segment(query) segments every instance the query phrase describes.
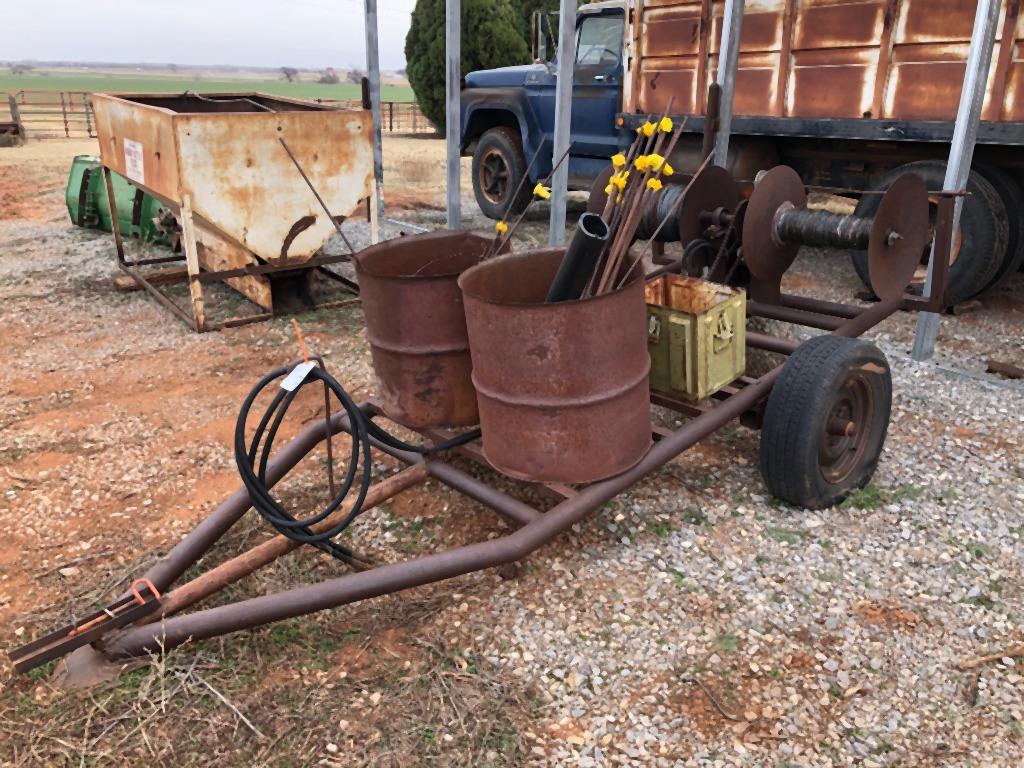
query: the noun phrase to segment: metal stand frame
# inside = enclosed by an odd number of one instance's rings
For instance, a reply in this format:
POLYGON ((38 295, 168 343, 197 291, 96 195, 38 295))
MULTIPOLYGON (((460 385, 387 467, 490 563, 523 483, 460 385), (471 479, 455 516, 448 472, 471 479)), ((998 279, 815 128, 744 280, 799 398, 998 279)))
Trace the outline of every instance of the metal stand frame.
POLYGON ((189 195, 185 195, 178 213, 182 226, 181 255, 130 260, 126 258, 110 170, 104 165, 102 169, 111 218, 111 227, 115 245, 117 266, 174 315, 200 333, 245 325, 274 318, 274 311, 234 317, 215 323, 207 321, 203 284, 249 275, 264 275, 304 268, 315 269, 344 285, 355 297, 316 304, 317 308, 339 307, 359 303, 358 284, 326 269, 326 265, 349 261, 350 255, 319 256, 300 262, 283 262, 251 265, 231 270, 205 271, 199 265, 195 231, 195 224, 189 195), (161 281, 165 284, 188 283, 191 307, 188 311, 163 293, 142 272, 139 267, 181 262, 185 261, 185 272, 161 281))
MULTIPOLYGON (((410 453, 373 442, 373 446, 409 467, 371 487, 367 497, 367 509, 432 478, 505 517, 516 528, 503 536, 391 564, 377 566, 318 583, 184 614, 178 613, 300 546, 279 535, 146 603, 145 616, 126 629, 112 623, 83 639, 83 627, 70 627, 64 640, 51 636, 12 653, 17 671, 24 671, 78 647, 69 661, 69 672, 82 679, 108 662, 163 653, 186 642, 211 638, 521 560, 586 517, 621 492, 663 466, 737 417, 759 429, 764 406, 783 365, 778 366, 759 378, 742 377, 705 402, 691 403, 652 393, 651 404, 669 408, 693 418, 676 430, 653 429, 653 446, 637 465, 610 479, 578 487, 552 483, 532 484, 556 504, 548 510, 537 509, 439 457, 410 453)), ((932 294, 926 298, 904 295, 865 308, 783 294, 777 303, 751 303, 749 314, 827 330, 836 336, 858 337, 900 310, 927 310, 942 303, 946 274, 937 269, 932 294)), ((251 506, 244 487, 232 495, 134 583, 147 583, 156 595, 164 592, 215 545, 251 506)), ((351 430, 347 417, 340 412, 326 420, 310 424, 272 459, 266 471, 267 486, 274 486, 327 436, 351 430)), ((749 332, 748 346, 789 356, 800 346, 795 341, 749 332)), ((944 195, 939 202, 938 244, 949 243, 954 197, 944 195)), ((456 449, 459 455, 487 466, 478 442, 456 449)), ((383 415, 376 404, 370 400, 359 407, 373 419, 383 415)), ((450 436, 443 430, 423 430, 422 437, 435 441, 450 436)), ((335 515, 348 514, 344 506, 335 515)))

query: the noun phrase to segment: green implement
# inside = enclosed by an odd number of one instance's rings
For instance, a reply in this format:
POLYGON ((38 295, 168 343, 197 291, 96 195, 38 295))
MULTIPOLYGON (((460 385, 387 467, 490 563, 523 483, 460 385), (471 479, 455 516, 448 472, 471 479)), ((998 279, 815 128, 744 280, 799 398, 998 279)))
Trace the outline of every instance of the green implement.
MULTIPOLYGON (((102 170, 98 157, 79 154, 73 161, 66 190, 66 201, 70 220, 77 226, 108 231, 112 230, 109 204, 103 180, 102 170)), ((140 239, 146 242, 173 246, 173 237, 157 225, 157 221, 166 215, 167 209, 160 201, 140 189, 117 173, 111 171, 111 178, 118 214, 118 222, 122 236, 140 239)))

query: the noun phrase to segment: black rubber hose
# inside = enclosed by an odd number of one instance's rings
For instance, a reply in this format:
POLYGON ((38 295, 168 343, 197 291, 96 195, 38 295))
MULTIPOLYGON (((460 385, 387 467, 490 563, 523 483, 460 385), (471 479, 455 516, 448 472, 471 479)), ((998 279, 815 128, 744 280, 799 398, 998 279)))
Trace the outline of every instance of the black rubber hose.
POLYGON ((293 390, 279 388, 260 420, 250 443, 246 445, 245 432, 251 409, 257 397, 278 379, 287 375, 292 369, 286 365, 269 373, 260 380, 243 401, 236 423, 234 439, 235 462, 255 510, 280 533, 294 541, 315 546, 346 562, 352 562, 353 555, 350 550, 332 541, 359 516, 372 480, 371 440, 376 440, 395 449, 423 454, 438 452, 471 442, 481 435, 477 429, 443 442, 428 446, 412 445, 393 436, 374 423, 358 406, 334 377, 321 367, 313 367, 293 390), (351 452, 344 480, 337 492, 325 508, 310 517, 297 519, 271 495, 266 484, 266 471, 274 441, 287 412, 299 391, 314 382, 323 382, 340 403, 351 424, 351 452), (319 532, 312 531, 311 526, 323 521, 338 509, 356 485, 357 497, 348 515, 329 529, 319 532))

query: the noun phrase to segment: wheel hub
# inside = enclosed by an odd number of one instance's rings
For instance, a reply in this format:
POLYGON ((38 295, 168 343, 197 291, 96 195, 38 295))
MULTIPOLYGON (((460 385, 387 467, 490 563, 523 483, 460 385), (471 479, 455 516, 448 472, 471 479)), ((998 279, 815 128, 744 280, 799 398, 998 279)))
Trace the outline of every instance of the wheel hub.
POLYGON ((479 163, 478 179, 480 188, 484 195, 491 203, 498 204, 504 202, 508 192, 509 169, 504 157, 498 149, 489 149, 482 156, 479 163))
POLYGON ((875 407, 872 388, 864 376, 854 374, 836 394, 834 402, 824 426, 819 449, 819 465, 822 475, 828 483, 839 485, 860 466, 865 454, 875 407))

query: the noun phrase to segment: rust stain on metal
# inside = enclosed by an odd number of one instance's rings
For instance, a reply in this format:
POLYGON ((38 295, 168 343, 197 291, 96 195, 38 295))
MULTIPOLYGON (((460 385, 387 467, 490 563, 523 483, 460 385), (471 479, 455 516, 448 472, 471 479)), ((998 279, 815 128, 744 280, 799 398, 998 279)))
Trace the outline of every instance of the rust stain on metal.
MULTIPOLYGON (((867 117, 906 120, 951 120, 955 117, 976 7, 973 0, 747 0, 736 81, 735 111, 737 115, 854 118, 867 117)), ((670 96, 675 96, 674 111, 688 115, 703 111, 703 83, 714 75, 721 38, 723 4, 682 0, 660 0, 636 6, 638 34, 633 88, 626 95, 625 112, 662 112, 670 96), (704 49, 701 45, 701 34, 710 34, 704 49)), ((1013 51, 1024 34, 1019 23, 1020 0, 1004 0, 1004 21, 997 47, 997 64, 989 81, 983 120, 1024 120, 1024 65, 1015 62, 1013 51)))
POLYGON ((290 245, 299 234, 315 224, 317 216, 312 215, 307 215, 298 219, 292 226, 288 232, 282 244, 279 256, 281 260, 287 259, 290 245))
POLYGON ((470 375, 471 363, 462 296, 456 280, 463 271, 479 262, 493 239, 468 232, 441 231, 391 240, 363 250, 354 259, 360 285, 368 339, 384 409, 390 418, 414 428, 474 425, 478 420, 477 400, 470 375))
POLYGON ((639 462, 651 444, 648 385, 649 359, 646 350, 646 312, 640 275, 619 290, 582 301, 543 304, 544 298, 560 263, 564 249, 548 249, 504 256, 476 266, 460 277, 473 360, 473 379, 479 399, 484 455, 493 466, 513 478, 544 482, 585 483, 615 475, 639 462))
MULTIPOLYGON (((278 142, 284 136, 333 212, 347 216, 372 192, 372 118, 367 111, 330 109, 314 103, 250 93, 205 95, 93 94, 103 164, 131 179, 173 208, 179 208, 185 195, 190 195, 194 214, 201 219, 196 238, 211 251, 219 246, 207 233, 212 232, 252 253, 249 259, 233 267, 279 258, 285 242, 290 260, 310 259, 335 231, 332 223, 319 215, 318 205, 278 142), (305 216, 317 217, 313 224, 299 232, 292 232, 293 222, 305 216), (129 165, 132 150, 141 152, 141 173, 129 165)), ((224 253, 221 261, 235 262, 234 254, 224 253)))

